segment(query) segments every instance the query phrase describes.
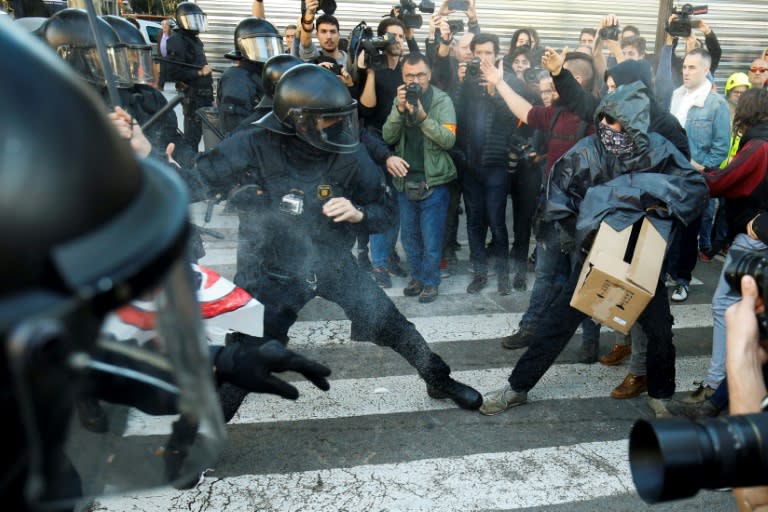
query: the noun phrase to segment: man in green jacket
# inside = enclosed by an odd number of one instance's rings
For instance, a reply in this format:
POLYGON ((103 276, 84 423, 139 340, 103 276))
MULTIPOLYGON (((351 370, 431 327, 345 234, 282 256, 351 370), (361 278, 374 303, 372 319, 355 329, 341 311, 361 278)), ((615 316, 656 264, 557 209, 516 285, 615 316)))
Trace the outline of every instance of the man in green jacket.
POLYGON ((386 169, 392 175, 400 206, 401 238, 411 270, 411 280, 404 290, 405 296, 418 296, 421 303, 428 303, 436 299, 440 282, 440 262, 449 198, 448 184, 456 179, 456 169, 448 152, 455 144, 456 118, 453 103, 447 94, 430 84, 431 72, 424 54, 412 53, 405 57, 402 68, 404 84, 399 87, 392 109, 383 127, 383 136, 386 143, 396 146, 396 152, 402 159, 386 169))

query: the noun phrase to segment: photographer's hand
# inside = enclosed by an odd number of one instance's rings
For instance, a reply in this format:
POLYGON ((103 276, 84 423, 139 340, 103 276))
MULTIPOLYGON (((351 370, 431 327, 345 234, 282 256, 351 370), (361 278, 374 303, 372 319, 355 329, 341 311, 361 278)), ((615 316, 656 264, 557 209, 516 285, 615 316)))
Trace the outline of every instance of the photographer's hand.
POLYGON ((406 98, 406 86, 407 85, 403 84, 397 87, 397 97, 396 95, 397 100, 396 107, 399 113, 404 114, 406 111, 406 107, 407 103, 406 98))
POLYGON ((306 14, 312 17, 314 17, 319 7, 319 4, 320 0, 305 0, 306 12, 306 14))
POLYGON ((565 58, 569 51, 569 47, 565 47, 560 54, 555 50, 549 47, 546 47, 541 59, 541 64, 543 68, 549 71, 552 76, 558 76, 562 70, 563 65, 565 58))
POLYGON ((472 26, 477 25, 478 21, 476 7, 476 0, 470 0, 468 9, 467 9, 466 13, 468 21, 468 25, 472 26))
MULTIPOLYGON (((758 296, 757 284, 751 276, 745 275, 741 281, 742 299, 728 308, 725 315, 727 334, 726 371, 728 378, 729 406, 731 415, 739 415, 762 412, 761 402, 767 393, 762 368, 768 356, 762 343, 758 343, 758 329, 755 315, 756 307, 764 309, 762 298, 758 296)), ((768 486, 733 489, 733 494, 740 511, 768 511, 768 486)))

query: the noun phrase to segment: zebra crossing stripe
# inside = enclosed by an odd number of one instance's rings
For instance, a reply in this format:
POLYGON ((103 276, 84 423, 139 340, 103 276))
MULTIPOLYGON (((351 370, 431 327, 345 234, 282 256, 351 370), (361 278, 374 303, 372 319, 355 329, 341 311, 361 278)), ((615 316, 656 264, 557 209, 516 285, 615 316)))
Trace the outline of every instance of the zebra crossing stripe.
MULTIPOLYGON (((250 393, 230 423, 239 424, 304 421, 398 413, 414 413, 455 408, 455 404, 449 400, 435 400, 427 396, 424 382, 415 375, 332 380, 330 391, 322 392, 306 381, 293 382, 301 394, 297 401, 291 402, 272 395, 250 393)), ((628 370, 623 366, 607 367, 602 365, 558 364, 552 367, 529 394, 529 401, 608 397, 612 389, 622 381, 628 370)), ((452 372, 453 377, 474 387, 483 393, 503 387, 512 368, 490 369, 452 372)), ((132 409, 125 435, 160 435, 169 432, 173 416, 149 416, 132 409)), ((679 357, 676 362, 678 392, 693 388, 693 382, 705 375, 710 360, 709 356, 679 357)))
POLYGON ((627 457, 627 440, 584 443, 509 452, 475 454, 457 457, 437 458, 378 465, 367 465, 281 474, 247 475, 219 479, 212 472, 197 489, 182 492, 167 488, 130 497, 101 499, 98 510, 111 511, 162 510, 172 512, 196 510, 276 510, 328 511, 347 510, 430 510, 455 511, 525 508, 591 500, 596 498, 634 493, 627 457))
MULTIPOLYGON (((518 325, 522 317, 523 313, 494 313, 488 314, 432 316, 428 317, 409 317, 417 329, 428 342, 462 341, 490 339, 496 339, 510 334, 518 325)), ((291 347, 306 345, 312 346, 356 343, 349 339, 350 327, 350 320, 330 320, 326 321, 297 321, 289 332, 291 347)), ((674 329, 684 329, 713 326, 710 304, 692 304, 690 305, 673 305, 671 310, 675 320, 674 329)), ((608 328, 603 328, 603 332, 609 332, 608 328)))

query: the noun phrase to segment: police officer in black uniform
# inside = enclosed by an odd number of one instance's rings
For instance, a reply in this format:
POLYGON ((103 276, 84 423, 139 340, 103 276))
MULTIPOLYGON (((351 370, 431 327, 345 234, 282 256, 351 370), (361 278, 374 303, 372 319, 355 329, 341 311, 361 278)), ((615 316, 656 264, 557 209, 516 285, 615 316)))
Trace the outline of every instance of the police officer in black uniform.
MULTIPOLYGON (((138 160, 109 123, 94 93, 41 42, 9 24, 0 29, 0 66, 9 69, 21 60, 24 64, 0 82, 0 141, 0 189, 5 197, 0 203, 0 373, 0 406, 4 412, 4 447, 0 456, 0 493, 4 510, 17 512, 73 510, 75 501, 109 490, 118 493, 167 484, 179 485, 197 481, 201 471, 215 462, 223 446, 224 428, 213 389, 212 360, 218 382, 233 382, 246 389, 296 398, 295 388, 273 377, 271 371, 296 370, 326 390, 328 369, 294 355, 276 340, 231 347, 206 347, 185 248, 188 234, 187 191, 177 175, 153 159, 138 160), (178 414, 161 457, 135 436, 124 436, 125 423, 115 421, 109 434, 98 438, 70 422, 76 398, 87 388, 99 393, 101 399, 137 407, 150 414, 178 414), (150 347, 122 341, 113 327, 121 307, 138 298, 153 307, 154 335, 150 347), (181 440, 177 424, 189 427, 181 440), (31 104, 42 115, 29 115, 31 104)), ((71 47, 61 51, 78 53, 84 63, 94 54, 71 47)))
MULTIPOLYGON (((126 19, 118 16, 106 15, 101 18, 108 23, 116 33, 119 39, 126 47, 132 87, 118 89, 123 108, 131 114, 142 127, 150 118, 167 105, 168 101, 160 90, 152 86, 153 82, 151 46, 146 43, 139 29, 126 19)), ((190 146, 179 131, 177 118, 173 109, 168 109, 157 122, 142 131, 154 147, 164 150, 170 142, 176 146, 172 154, 173 158, 182 165, 190 165, 197 155, 197 149, 190 146)), ((107 98, 106 91, 102 95, 107 98)))
POLYGON ((237 26, 234 35, 234 51, 227 53, 224 57, 237 61, 237 65, 230 67, 223 73, 217 91, 220 126, 225 135, 231 133, 244 119, 250 115, 264 94, 262 83, 262 71, 265 63, 271 56, 282 54, 282 38, 276 28, 266 20, 255 17, 244 18, 237 26))
POLYGON ((273 110, 250 129, 237 132, 198 159, 194 172, 210 189, 209 194, 225 190, 233 181, 244 185, 230 198, 239 210, 240 220, 236 282, 265 305, 265 334, 285 342, 298 313, 313 297, 320 296, 340 305, 351 320, 376 344, 392 348, 406 359, 426 382, 430 397, 451 399, 464 408, 477 409, 483 400, 477 391, 452 379, 448 365, 432 351, 413 325, 397 309, 391 300, 355 262, 351 250, 356 234, 380 231, 390 226, 393 203, 384 182, 384 177, 358 141, 357 105, 344 85, 328 70, 313 64, 303 64, 287 70, 277 84, 273 100, 273 110))
POLYGON ((292 55, 286 54, 280 54, 269 58, 264 64, 261 79, 261 88, 263 92, 262 96, 258 104, 254 108, 252 113, 247 117, 241 121, 236 130, 249 128, 253 124, 264 116, 272 111, 273 105, 273 95, 278 81, 287 70, 305 62, 300 59, 292 55))
POLYGON ((176 9, 176 18, 177 26, 167 43, 167 81, 175 81, 177 89, 182 90, 186 95, 183 105, 184 121, 184 137, 194 149, 198 147, 202 134, 202 122, 196 113, 198 109, 211 106, 213 102, 213 92, 212 67, 208 64, 204 51, 204 45, 197 35, 207 30, 207 15, 193 2, 181 2, 176 9))

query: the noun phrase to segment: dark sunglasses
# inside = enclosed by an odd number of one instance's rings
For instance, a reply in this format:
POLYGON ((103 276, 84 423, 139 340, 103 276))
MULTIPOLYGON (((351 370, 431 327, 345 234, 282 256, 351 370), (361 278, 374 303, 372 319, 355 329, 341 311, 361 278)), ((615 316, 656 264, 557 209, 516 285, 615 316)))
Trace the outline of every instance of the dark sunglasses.
POLYGON ((613 117, 607 114, 603 113, 601 118, 605 120, 607 124, 613 124, 617 123, 617 120, 613 117))
POLYGON ((748 70, 751 71, 753 73, 763 73, 767 71, 768 71, 768 68, 758 67, 752 67, 748 70))

